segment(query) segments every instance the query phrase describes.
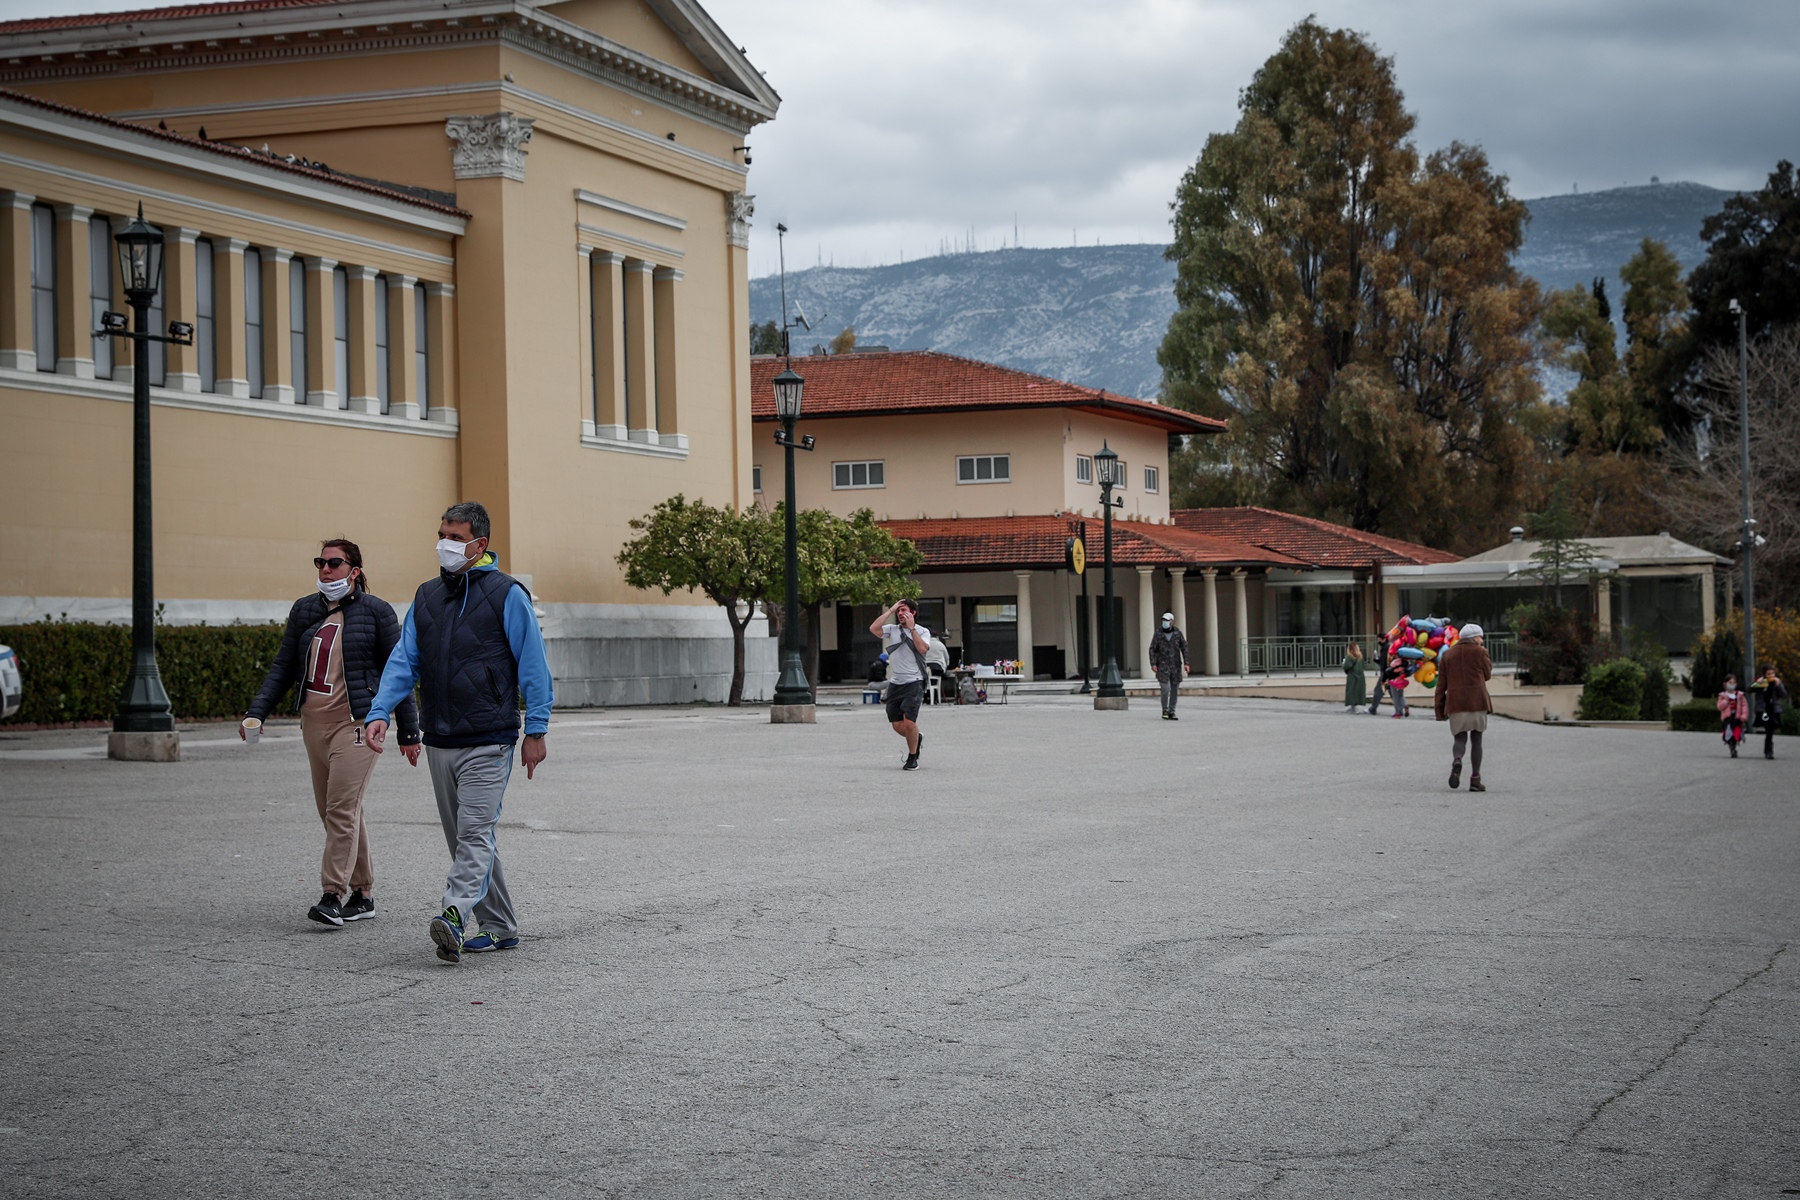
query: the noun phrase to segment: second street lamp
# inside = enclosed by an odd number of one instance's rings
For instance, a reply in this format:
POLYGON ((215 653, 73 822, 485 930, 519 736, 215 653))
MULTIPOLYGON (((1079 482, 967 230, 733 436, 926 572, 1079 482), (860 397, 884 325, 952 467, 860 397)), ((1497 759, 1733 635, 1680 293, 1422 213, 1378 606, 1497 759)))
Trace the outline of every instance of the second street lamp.
POLYGON ((1115 608, 1112 514, 1114 506, 1122 506, 1123 499, 1114 500, 1111 489, 1123 482, 1123 470, 1116 455, 1104 440, 1102 451, 1095 455, 1095 464, 1099 475, 1104 521, 1104 608, 1101 625, 1103 666, 1093 706, 1099 710, 1124 710, 1129 706, 1118 662, 1118 635, 1115 608))
POLYGON ((173 322, 166 337, 148 330, 149 314, 162 282, 164 234, 144 221, 141 203, 136 218, 115 236, 123 287, 134 316, 129 328, 122 313, 106 312, 94 336, 117 337, 133 342, 133 653, 131 669, 116 711, 107 750, 112 759, 170 761, 179 759, 179 736, 175 733, 171 706, 156 659, 151 470, 149 343, 193 344, 192 325, 173 322))
POLYGON ((796 440, 794 431, 801 409, 804 379, 787 366, 772 380, 778 419, 782 425, 775 438, 785 451, 786 479, 785 518, 785 598, 781 636, 781 666, 772 705, 771 723, 812 723, 817 719, 814 699, 805 672, 799 640, 797 508, 794 453, 797 443, 801 449, 812 450, 815 440, 809 435, 796 440))

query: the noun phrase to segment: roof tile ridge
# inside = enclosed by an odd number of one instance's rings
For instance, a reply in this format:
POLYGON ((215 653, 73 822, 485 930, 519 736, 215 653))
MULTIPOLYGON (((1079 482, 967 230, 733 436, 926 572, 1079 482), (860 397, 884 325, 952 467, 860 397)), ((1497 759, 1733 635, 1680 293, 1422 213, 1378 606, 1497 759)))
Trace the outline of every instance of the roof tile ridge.
POLYGON ((183 19, 187 17, 270 9, 327 6, 335 0, 214 0, 213 2, 164 4, 151 7, 114 11, 102 10, 21 18, 0 23, 0 36, 13 29, 30 27, 38 29, 77 28, 85 26, 160 20, 183 19))
POLYGON ((203 150, 217 155, 254 163, 273 169, 314 179, 351 190, 392 198, 411 205, 467 218, 472 215, 465 210, 410 195, 402 191, 259 153, 247 147, 224 141, 205 140, 170 130, 130 122, 105 114, 0 86, 0 99, 15 101, 97 124, 203 150))

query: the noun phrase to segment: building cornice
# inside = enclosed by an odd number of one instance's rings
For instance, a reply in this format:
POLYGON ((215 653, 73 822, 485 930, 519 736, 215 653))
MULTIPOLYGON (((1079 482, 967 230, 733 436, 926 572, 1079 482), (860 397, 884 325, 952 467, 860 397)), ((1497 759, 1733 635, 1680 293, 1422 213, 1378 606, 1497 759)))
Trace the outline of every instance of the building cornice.
MULTIPOLYGON (((176 70, 277 59, 434 48, 472 41, 500 41, 737 132, 773 118, 780 99, 746 61, 725 62, 710 37, 702 57, 719 59, 712 67, 741 84, 743 90, 709 80, 541 11, 529 0, 450 0, 428 8, 413 0, 364 0, 353 8, 324 5, 62 27, 0 36, 0 81, 23 82, 115 73, 176 70)), ((684 11, 691 6, 677 0, 658 0, 684 11)))

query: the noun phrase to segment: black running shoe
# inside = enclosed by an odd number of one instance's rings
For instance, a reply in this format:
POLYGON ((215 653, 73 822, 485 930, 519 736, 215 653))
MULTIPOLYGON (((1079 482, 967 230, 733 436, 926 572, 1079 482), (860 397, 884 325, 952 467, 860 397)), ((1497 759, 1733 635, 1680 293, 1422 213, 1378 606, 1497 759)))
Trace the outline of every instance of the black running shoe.
POLYGON ((918 735, 917 746, 912 755, 915 759, 922 755, 923 743, 923 737, 922 733, 918 735))
POLYGON ((903 765, 903 769, 908 771, 917 770, 919 765, 919 756, 915 753, 908 755, 903 765))
POLYGON ((372 900, 359 890, 355 890, 342 906, 342 917, 345 922, 374 918, 375 908, 372 900))
POLYGON ((345 917, 336 894, 328 892, 323 894, 320 901, 309 909, 307 916, 314 921, 335 928, 340 928, 344 925, 345 917))

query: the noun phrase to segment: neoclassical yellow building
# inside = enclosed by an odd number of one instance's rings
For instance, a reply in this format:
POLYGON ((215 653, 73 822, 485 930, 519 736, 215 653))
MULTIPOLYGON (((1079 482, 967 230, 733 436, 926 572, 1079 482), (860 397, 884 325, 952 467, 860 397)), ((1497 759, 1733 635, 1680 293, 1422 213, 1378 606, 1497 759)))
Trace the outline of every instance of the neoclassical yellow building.
MULTIPOLYGON (((362 544, 375 590, 401 604, 433 569, 436 516, 452 501, 478 498, 491 509, 502 566, 528 580, 540 602, 562 703, 624 703, 723 697, 731 645, 722 614, 703 600, 632 592, 613 560, 633 518, 676 491, 718 503, 751 502, 747 134, 775 114, 780 98, 697 3, 686 0, 336 0, 243 0, 195 7, 0 23, 0 427, 6 431, 0 490, 0 624, 58 614, 124 620, 130 597, 130 390, 136 370, 152 375, 157 594, 171 620, 275 619, 308 587, 318 540, 342 534, 362 544), (157 322, 194 322, 196 346, 166 348, 135 364, 126 345, 91 336, 106 308, 125 311, 110 234, 138 208, 167 234, 166 280, 157 322)), ((773 646, 754 638, 750 695, 773 683, 773 646)))

